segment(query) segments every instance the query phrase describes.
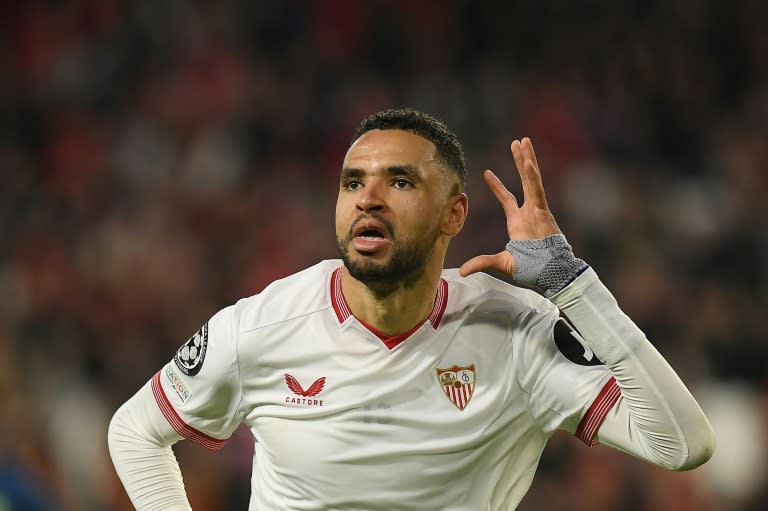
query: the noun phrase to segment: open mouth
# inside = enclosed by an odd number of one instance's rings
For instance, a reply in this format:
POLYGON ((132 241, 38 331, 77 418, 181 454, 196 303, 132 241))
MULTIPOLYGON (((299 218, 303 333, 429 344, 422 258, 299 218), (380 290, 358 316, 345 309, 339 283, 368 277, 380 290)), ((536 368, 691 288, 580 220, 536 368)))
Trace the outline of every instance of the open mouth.
POLYGON ((365 254, 372 254, 385 249, 390 243, 391 234, 385 223, 375 219, 368 218, 359 221, 353 229, 352 246, 359 252, 365 254))
POLYGON ((378 239, 389 239, 391 235, 387 226, 383 221, 373 218, 366 218, 358 221, 353 227, 353 233, 354 237, 378 239))
POLYGON ((358 237, 369 239, 381 239, 385 238, 383 233, 376 229, 366 229, 358 234, 358 237))

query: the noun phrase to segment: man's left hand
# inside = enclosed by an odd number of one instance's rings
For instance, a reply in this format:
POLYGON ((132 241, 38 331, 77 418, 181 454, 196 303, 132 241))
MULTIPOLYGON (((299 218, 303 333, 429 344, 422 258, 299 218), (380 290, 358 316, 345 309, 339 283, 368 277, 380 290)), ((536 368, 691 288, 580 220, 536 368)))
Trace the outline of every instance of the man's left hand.
MULTIPOLYGON (((511 145, 511 151, 521 180, 523 191, 523 205, 519 206, 516 198, 491 170, 486 170, 482 176, 504 210, 509 240, 524 240, 541 239, 561 232, 553 216, 548 207, 538 164, 531 140, 526 136, 522 141, 514 140, 511 145)), ((462 277, 476 272, 490 270, 513 276, 515 268, 515 258, 507 249, 496 254, 476 256, 463 264, 458 271, 462 277)))

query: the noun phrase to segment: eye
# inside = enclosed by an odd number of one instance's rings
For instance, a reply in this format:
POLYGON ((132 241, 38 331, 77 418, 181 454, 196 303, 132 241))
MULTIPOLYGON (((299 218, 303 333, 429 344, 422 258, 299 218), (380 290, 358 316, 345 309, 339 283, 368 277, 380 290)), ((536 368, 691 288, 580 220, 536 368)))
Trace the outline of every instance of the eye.
POLYGON ((362 182, 359 180, 355 179, 351 179, 344 182, 343 181, 342 187, 346 190, 353 191, 362 188, 362 182))
POLYGON ((413 186, 411 182, 406 179, 402 178, 398 178, 393 181, 393 186, 398 189, 407 189, 413 186))

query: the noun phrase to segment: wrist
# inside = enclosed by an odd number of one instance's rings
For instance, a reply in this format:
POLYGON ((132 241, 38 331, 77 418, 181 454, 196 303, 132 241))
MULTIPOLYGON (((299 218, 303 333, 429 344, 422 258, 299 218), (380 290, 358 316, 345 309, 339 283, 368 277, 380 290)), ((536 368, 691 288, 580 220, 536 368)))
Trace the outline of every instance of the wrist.
POLYGON ((516 284, 533 289, 547 297, 551 297, 565 287, 589 267, 583 260, 576 258, 564 235, 560 234, 554 234, 544 238, 529 240, 510 240, 505 247, 513 256, 515 260, 515 267, 512 278, 516 284))

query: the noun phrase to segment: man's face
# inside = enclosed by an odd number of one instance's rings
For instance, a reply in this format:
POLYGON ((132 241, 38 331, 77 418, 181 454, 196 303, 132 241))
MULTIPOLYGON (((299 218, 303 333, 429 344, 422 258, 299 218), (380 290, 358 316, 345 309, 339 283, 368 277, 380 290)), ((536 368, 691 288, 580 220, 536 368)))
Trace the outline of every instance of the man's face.
POLYGON ((442 212, 452 184, 437 159, 434 144, 419 136, 402 130, 373 130, 364 134, 350 147, 344 160, 336 209, 336 236, 345 265, 353 277, 369 285, 395 283, 419 274, 432 256, 436 242, 441 234, 440 225, 442 212))

